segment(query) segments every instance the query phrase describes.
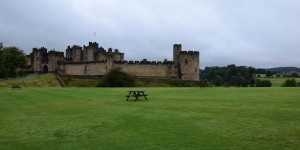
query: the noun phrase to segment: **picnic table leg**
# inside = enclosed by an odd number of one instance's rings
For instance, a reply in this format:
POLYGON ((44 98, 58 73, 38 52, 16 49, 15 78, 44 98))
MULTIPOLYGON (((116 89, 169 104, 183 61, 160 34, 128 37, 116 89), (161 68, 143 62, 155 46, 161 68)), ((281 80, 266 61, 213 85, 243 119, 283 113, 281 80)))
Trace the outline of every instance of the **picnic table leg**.
POLYGON ((144 96, 146 100, 147 100, 146 96, 144 96))

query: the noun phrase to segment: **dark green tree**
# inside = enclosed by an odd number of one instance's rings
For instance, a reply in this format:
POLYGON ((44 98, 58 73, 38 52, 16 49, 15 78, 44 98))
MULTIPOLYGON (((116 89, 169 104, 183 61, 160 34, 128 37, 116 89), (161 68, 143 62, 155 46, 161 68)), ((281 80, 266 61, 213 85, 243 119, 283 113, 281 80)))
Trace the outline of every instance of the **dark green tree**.
POLYGON ((222 77, 218 75, 215 79, 214 82, 214 83, 216 86, 220 86, 223 85, 223 81, 222 77))
POLYGON ((297 82, 296 82, 295 78, 291 79, 286 79, 282 85, 282 87, 296 87, 297 86, 297 82))
POLYGON ((19 68, 25 67, 27 63, 27 58, 23 51, 16 47, 5 47, 1 46, 3 47, 0 53, 0 61, 2 65, 3 68, 3 65, 6 71, 7 75, 7 76, 12 77, 16 77, 16 69, 19 68))
POLYGON ((269 70, 267 71, 266 72, 266 77, 268 77, 269 79, 269 77, 273 76, 273 72, 269 70))
POLYGON ((262 80, 260 84, 261 84, 261 87, 271 87, 272 85, 271 81, 269 80, 262 80))
POLYGON ((263 80, 257 79, 255 80, 256 86, 257 87, 271 87, 272 85, 271 81, 269 80, 263 80))
POLYGON ((297 78, 298 77, 298 73, 295 72, 290 75, 290 76, 294 78, 297 78))
POLYGON ((119 68, 114 68, 104 76, 102 80, 98 86, 107 87, 134 87, 135 85, 135 81, 134 77, 124 72, 119 68))

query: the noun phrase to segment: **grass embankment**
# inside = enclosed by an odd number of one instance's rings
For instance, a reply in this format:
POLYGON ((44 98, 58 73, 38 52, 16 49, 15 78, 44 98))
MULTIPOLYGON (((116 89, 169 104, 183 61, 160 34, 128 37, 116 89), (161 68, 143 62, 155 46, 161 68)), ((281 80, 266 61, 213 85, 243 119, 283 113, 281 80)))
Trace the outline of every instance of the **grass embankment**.
POLYGON ((125 101, 125 96, 130 89, 126 88, 25 88, 21 90, 12 90, 8 88, 0 88, 0 120, 1 124, 0 133, 0 141, 1 149, 131 149, 300 149, 300 88, 273 88, 168 88, 142 88, 148 93, 148 101, 125 101))
POLYGON ((99 79, 81 79, 73 78, 61 77, 51 73, 47 73, 47 74, 35 76, 31 78, 18 78, 7 80, 1 80, 0 83, 0 87, 10 87, 11 85, 15 85, 17 84, 21 86, 22 87, 65 87, 96 87, 99 81, 99 79))
POLYGON ((61 85, 54 74, 48 73, 49 74, 40 75, 32 78, 28 78, 22 79, 24 78, 19 78, 7 80, 2 80, 0 83, 0 87, 9 87, 9 86, 17 84, 23 87, 60 87, 61 85))

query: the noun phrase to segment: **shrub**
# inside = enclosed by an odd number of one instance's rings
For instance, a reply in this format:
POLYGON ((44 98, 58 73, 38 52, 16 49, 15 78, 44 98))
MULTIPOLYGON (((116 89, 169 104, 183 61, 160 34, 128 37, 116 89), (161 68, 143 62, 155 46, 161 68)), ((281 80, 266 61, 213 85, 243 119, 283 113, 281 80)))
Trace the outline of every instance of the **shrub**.
POLYGON ((296 82, 295 78, 291 79, 286 79, 282 85, 282 87, 296 87, 297 86, 297 82, 296 82))
POLYGON ((271 87, 272 85, 271 81, 269 80, 264 80, 256 79, 255 84, 256 82, 256 87, 271 87))
POLYGON ((113 69, 109 72, 103 77, 101 82, 97 85, 99 86, 104 87, 134 87, 136 83, 134 77, 124 72, 119 68, 114 68, 116 69, 113 69))
POLYGON ((179 87, 189 87, 198 86, 196 85, 191 81, 187 80, 185 80, 175 79, 171 79, 167 81, 168 84, 172 86, 179 87))

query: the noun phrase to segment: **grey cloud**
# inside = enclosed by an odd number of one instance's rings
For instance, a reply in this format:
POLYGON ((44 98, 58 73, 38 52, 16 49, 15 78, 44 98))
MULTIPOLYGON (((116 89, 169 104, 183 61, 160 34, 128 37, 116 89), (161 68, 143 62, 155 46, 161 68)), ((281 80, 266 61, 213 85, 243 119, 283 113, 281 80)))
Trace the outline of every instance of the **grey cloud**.
POLYGON ((57 0, 29 0, 25 1, 19 0, 2 0, 0 7, 0 40, 5 46, 13 45, 23 49, 26 53, 30 53, 33 47, 43 47, 64 51, 68 45, 85 45, 90 41, 95 41, 105 48, 111 47, 120 49, 124 53, 127 60, 140 60, 144 58, 155 60, 172 59, 172 45, 180 42, 185 50, 199 50, 201 67, 218 65, 223 66, 234 63, 238 65, 244 65, 258 67, 295 66, 300 67, 300 44, 298 40, 300 36, 300 8, 300 0, 246 0, 242 1, 236 0, 167 0, 163 1, 155 0, 147 0, 143 1, 135 0, 67 0, 63 1, 57 0))

